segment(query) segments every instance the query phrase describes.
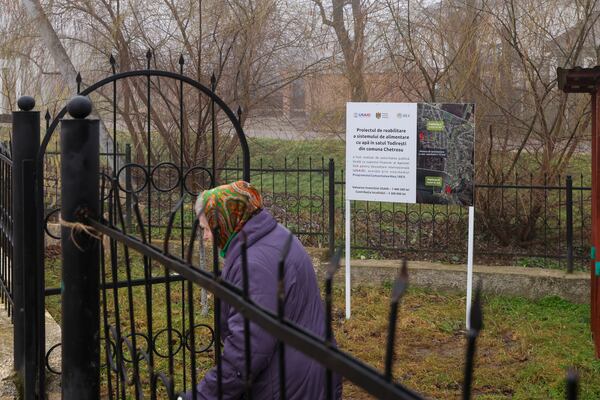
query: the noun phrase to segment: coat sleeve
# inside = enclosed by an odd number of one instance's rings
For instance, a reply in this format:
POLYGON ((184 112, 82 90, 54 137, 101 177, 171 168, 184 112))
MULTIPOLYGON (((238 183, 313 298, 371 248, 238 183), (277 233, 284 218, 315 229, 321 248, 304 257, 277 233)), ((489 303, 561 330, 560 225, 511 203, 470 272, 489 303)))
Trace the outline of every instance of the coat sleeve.
MULTIPOLYGON (((222 399, 239 399, 244 392, 245 382, 244 372, 245 364, 244 317, 235 309, 229 306, 229 312, 226 318, 230 334, 225 338, 221 360, 222 364, 222 399)), ((276 339, 255 323, 250 323, 250 341, 251 369, 253 378, 257 377, 269 364, 276 348, 276 339)), ((267 273, 259 266, 250 264, 248 269, 254 273, 250 283, 250 296, 253 301, 262 307, 272 311, 276 311, 277 297, 277 286, 275 277, 267 273)), ((205 376, 203 380, 198 386, 198 399, 217 399, 217 370, 214 366, 205 376)), ((241 273, 237 273, 232 281, 236 286, 241 287, 241 273)))

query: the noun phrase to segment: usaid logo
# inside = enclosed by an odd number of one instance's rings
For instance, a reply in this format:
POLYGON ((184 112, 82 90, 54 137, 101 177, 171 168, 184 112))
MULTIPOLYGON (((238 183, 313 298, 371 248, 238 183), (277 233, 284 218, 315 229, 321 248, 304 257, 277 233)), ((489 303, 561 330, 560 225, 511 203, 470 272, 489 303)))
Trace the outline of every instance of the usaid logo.
POLYGON ((371 113, 354 113, 353 116, 355 118, 369 118, 371 117, 371 113))

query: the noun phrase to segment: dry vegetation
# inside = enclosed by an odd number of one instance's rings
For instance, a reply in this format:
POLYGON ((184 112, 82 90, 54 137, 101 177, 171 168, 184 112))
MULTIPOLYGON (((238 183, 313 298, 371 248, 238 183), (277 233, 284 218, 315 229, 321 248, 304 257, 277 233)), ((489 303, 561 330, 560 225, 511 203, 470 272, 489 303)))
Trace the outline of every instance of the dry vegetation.
MULTIPOLYGON (((568 367, 576 367, 581 379, 581 399, 596 399, 600 397, 600 383, 597 378, 600 368, 600 362, 594 358, 589 322, 589 306, 573 304, 553 297, 533 301, 517 298, 484 296, 484 327, 477 350, 474 390, 478 399, 564 399, 564 376, 568 367)), ((394 375, 396 379, 414 390, 436 399, 459 399, 460 394, 465 349, 464 326, 465 293, 445 293, 411 288, 403 299, 398 319, 394 375)), ((390 284, 354 287, 354 303, 352 320, 344 320, 344 293, 338 286, 334 293, 334 332, 340 348, 378 369, 383 369, 388 323, 390 284)), ((164 285, 154 285, 153 292, 154 326, 156 331, 166 326, 164 285)), ((143 288, 134 289, 134 305, 136 312, 136 330, 145 332, 143 288)), ((180 285, 175 285, 171 294, 173 326, 181 325, 181 298, 180 285)), ((371 399, 359 388, 346 381, 344 389, 344 399, 371 399)), ((49 287, 58 285, 60 269, 56 258, 49 266, 47 277, 49 287)), ((119 293, 123 330, 127 331, 127 291, 122 289, 119 293)), ((213 365, 213 352, 198 355, 200 376, 213 365)), ((59 297, 48 297, 47 306, 54 317, 60 320, 60 308, 59 297)), ((167 353, 166 343, 161 339, 157 344, 163 355, 167 353)), ((195 322, 204 321, 212 326, 212 316, 205 318, 198 316, 195 322)), ((166 370, 166 360, 158 360, 160 369, 166 370)), ((112 292, 108 291, 109 309, 112 309, 112 292)), ((156 268, 155 275, 162 275, 162 268, 156 268)), ((176 370, 182 361, 176 356, 176 370)), ((313 260, 318 269, 319 260, 313 260)), ((111 311, 109 318, 115 318, 111 311)))
MULTIPOLYGON (((243 125, 261 126, 275 120, 275 132, 285 126, 342 138, 344 130, 345 101, 473 102, 477 104, 476 181, 497 184, 511 183, 517 173, 522 177, 531 174, 533 186, 564 176, 573 157, 589 151, 589 96, 567 95, 557 88, 555 67, 592 66, 600 62, 600 2, 596 0, 545 0, 541 7, 539 0, 382 0, 254 0, 232 1, 208 0, 115 1, 49 0, 1 1, 0 55, 3 104, 12 109, 17 94, 35 94, 40 109, 48 108, 53 116, 75 90, 75 73, 81 72, 84 86, 112 73, 109 56, 114 55, 116 72, 148 67, 182 72, 209 87, 214 72, 216 92, 234 109, 241 105, 243 125), (306 112, 304 120, 293 116, 300 109, 306 112), (178 64, 180 53, 185 59, 183 67, 178 64)), ((132 143, 135 161, 144 161, 151 146, 153 162, 183 159, 186 165, 209 165, 211 159, 207 131, 210 124, 208 100, 190 88, 184 88, 183 125, 179 121, 179 85, 165 79, 152 81, 153 104, 146 104, 144 78, 122 81, 117 88, 118 135, 105 129, 104 142, 115 139, 132 143), (146 140, 146 109, 150 107, 152 144, 146 140)), ((525 245, 536 238, 536 228, 543 210, 543 195, 519 198, 526 205, 518 226, 502 217, 498 203, 478 196, 479 219, 503 243, 525 245)), ((224 165, 237 145, 229 124, 219 119, 217 165, 224 165)), ((111 87, 97 92, 93 99, 106 127, 112 127, 111 87)))

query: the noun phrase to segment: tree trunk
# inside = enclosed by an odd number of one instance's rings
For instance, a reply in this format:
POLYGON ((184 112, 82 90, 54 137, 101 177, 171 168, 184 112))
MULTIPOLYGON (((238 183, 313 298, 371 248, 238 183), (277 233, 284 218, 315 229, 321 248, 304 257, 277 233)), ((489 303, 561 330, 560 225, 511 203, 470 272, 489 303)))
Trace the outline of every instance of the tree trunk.
MULTIPOLYGON (((43 41, 53 60, 56 68, 58 69, 66 84, 73 93, 77 93, 77 81, 76 83, 77 72, 71 60, 49 20, 39 0, 21 0, 21 3, 31 23, 37 27, 40 37, 43 41)), ((112 148, 112 140, 109 136, 105 124, 93 108, 91 115, 92 118, 96 118, 100 120, 100 149, 112 148)), ((113 171, 112 158, 108 157, 109 166, 113 171)))

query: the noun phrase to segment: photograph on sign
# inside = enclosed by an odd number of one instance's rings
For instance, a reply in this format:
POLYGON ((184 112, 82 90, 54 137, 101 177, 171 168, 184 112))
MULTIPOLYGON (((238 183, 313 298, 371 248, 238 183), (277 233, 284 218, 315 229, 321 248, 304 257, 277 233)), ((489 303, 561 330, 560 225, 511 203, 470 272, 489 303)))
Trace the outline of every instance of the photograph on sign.
POLYGON ((473 206, 474 154, 474 104, 418 103, 417 108, 417 123, 416 127, 418 135, 417 144, 417 203, 440 204, 450 204, 466 206, 473 206))
POLYGON ((346 183, 348 200, 359 200, 410 203, 449 204, 467 206, 473 206, 474 152, 474 104, 424 103, 347 103, 346 156, 346 183))

